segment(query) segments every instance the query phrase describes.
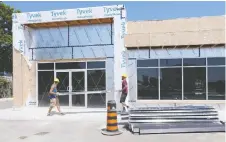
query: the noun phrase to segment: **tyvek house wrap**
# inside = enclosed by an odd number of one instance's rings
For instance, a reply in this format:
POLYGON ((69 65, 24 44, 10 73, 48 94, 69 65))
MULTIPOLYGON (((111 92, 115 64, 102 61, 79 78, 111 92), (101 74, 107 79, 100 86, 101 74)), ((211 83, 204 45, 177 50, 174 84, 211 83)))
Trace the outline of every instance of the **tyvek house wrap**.
MULTIPOLYGON (((121 74, 126 73, 127 63, 128 58, 125 46, 124 45, 124 36, 126 33, 126 10, 124 5, 112 5, 114 6, 91 7, 84 8, 68 9, 57 10, 45 11, 32 12, 24 13, 14 13, 12 17, 13 17, 13 48, 20 51, 20 52, 26 60, 31 69, 32 63, 31 58, 32 54, 30 50, 31 44, 35 44, 35 39, 33 37, 31 42, 31 38, 27 38, 32 36, 31 34, 33 29, 25 26, 23 24, 43 23, 61 21, 83 20, 88 19, 111 18, 113 18, 114 22, 113 26, 114 32, 114 85, 114 90, 121 90, 121 74)), ((115 92, 114 95, 117 102, 119 101, 118 93, 115 92)), ((28 98, 31 98, 28 94, 28 98)), ((29 102, 29 99, 26 101, 29 102)), ((34 99, 31 100, 34 102, 34 99)), ((34 46, 36 45, 31 45, 34 46)))

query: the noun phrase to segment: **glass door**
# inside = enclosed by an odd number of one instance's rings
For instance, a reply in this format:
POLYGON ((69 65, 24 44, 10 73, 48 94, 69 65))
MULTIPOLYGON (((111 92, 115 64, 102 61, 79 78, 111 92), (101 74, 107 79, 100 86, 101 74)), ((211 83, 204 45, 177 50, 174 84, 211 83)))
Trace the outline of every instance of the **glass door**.
POLYGON ((76 107, 86 107, 86 94, 85 96, 86 92, 86 75, 84 70, 80 71, 72 71, 71 74, 71 80, 72 78, 71 83, 71 106, 76 107))
POLYGON ((69 84, 70 84, 69 80, 70 76, 69 78, 69 72, 67 71, 57 71, 55 77, 57 77, 59 80, 60 81, 58 85, 57 89, 60 94, 59 97, 61 107, 62 106, 69 106, 70 102, 69 104, 69 98, 70 100, 69 95, 70 91, 69 88, 69 84))

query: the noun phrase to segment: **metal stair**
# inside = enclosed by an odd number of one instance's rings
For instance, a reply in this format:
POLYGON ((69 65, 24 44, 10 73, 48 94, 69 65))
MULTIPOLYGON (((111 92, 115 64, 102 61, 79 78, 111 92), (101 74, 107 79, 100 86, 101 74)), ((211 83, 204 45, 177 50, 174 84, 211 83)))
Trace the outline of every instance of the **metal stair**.
POLYGON ((140 134, 146 134, 153 133, 151 134, 168 133, 174 133, 197 132, 225 132, 225 127, 224 123, 221 122, 218 117, 218 113, 213 107, 207 106, 192 106, 158 107, 141 107, 137 106, 139 107, 134 107, 130 109, 129 114, 127 113, 121 114, 121 119, 125 122, 129 123, 129 128, 133 133, 140 134))

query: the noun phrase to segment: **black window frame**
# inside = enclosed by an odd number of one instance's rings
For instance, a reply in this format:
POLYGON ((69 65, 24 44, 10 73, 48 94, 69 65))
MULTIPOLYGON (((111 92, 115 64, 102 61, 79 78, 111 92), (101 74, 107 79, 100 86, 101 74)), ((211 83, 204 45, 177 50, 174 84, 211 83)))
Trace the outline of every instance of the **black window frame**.
POLYGON ((182 62, 182 60, 184 59, 180 58, 174 58, 170 59, 159 59, 159 66, 162 67, 182 67, 183 60, 182 62), (169 64, 162 65, 165 63, 162 61, 175 61, 176 60, 180 60, 180 64, 178 65, 169 65, 171 64, 167 65, 169 64))
POLYGON ((88 62, 57 62, 59 63, 55 63, 55 69, 58 70, 63 70, 66 69, 64 70, 71 69, 86 69, 87 63, 88 62), (79 64, 80 67, 71 67, 72 66, 73 66, 74 63, 74 66, 77 64, 75 63, 79 63, 83 64, 80 66, 79 64), (58 66, 61 65, 61 67, 58 66))
POLYGON ((209 58, 207 58, 207 66, 225 66, 225 57, 209 57, 209 58), (220 63, 220 62, 223 62, 223 64, 220 63), (215 62, 215 63, 212 62, 215 62), (219 61, 221 61, 219 62, 219 61), (217 63, 215 64, 215 63, 217 63), (215 60, 215 61, 214 60, 215 60), (220 63, 220 64, 219 64, 220 63))
POLYGON ((159 67, 159 59, 137 59, 137 68, 142 68, 151 67, 155 68, 159 67), (149 61, 151 61, 151 63, 149 64, 143 65, 149 61))
POLYGON ((54 63, 40 63, 42 62, 38 63, 37 67, 39 71, 40 70, 54 70, 54 63))
MULTIPOLYGON (((206 60, 206 58, 202 58, 201 57, 197 58, 183 58, 183 67, 190 67, 188 66, 192 67, 201 66, 206 66, 207 65, 206 60), (195 64, 190 64, 192 65, 186 64, 184 63, 187 61, 189 61, 193 63, 196 61, 198 60, 200 60, 200 63, 202 59, 204 63, 200 64, 201 63, 195 64)), ((196 63, 197 63, 198 62, 196 62, 196 63)))
POLYGON ((106 68, 106 62, 104 61, 87 61, 87 69, 101 69, 106 68), (92 67, 95 66, 96 63, 96 67, 92 67))

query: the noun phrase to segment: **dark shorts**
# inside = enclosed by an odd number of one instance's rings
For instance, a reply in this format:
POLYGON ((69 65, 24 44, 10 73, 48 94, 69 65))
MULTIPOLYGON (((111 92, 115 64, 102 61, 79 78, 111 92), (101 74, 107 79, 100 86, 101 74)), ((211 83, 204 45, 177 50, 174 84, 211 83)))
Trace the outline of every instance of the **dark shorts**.
POLYGON ((127 97, 127 93, 123 93, 121 94, 120 103, 125 103, 126 97, 127 97))

